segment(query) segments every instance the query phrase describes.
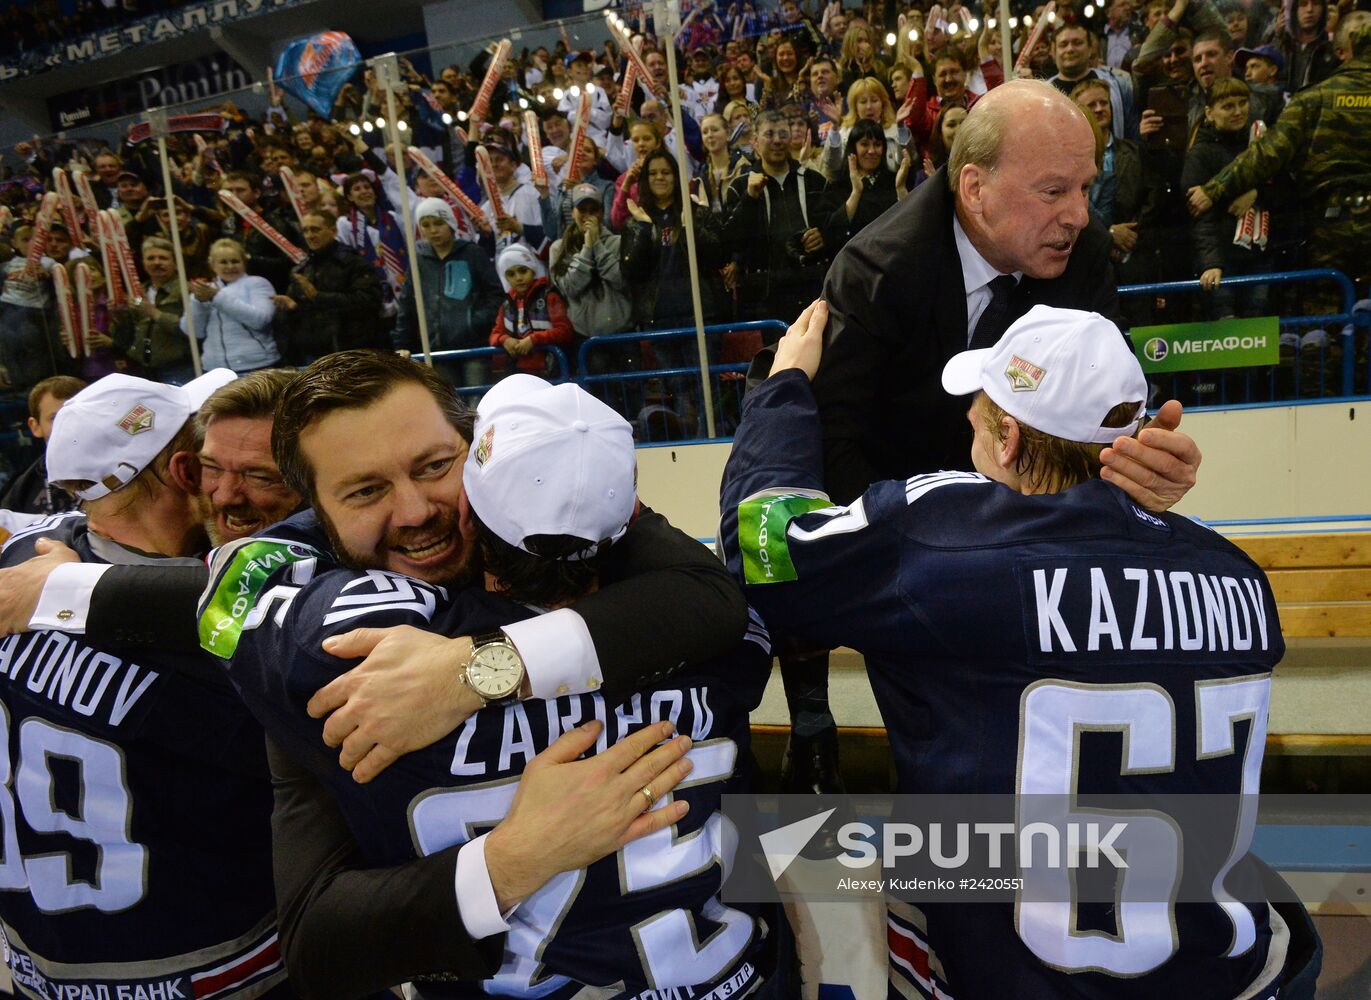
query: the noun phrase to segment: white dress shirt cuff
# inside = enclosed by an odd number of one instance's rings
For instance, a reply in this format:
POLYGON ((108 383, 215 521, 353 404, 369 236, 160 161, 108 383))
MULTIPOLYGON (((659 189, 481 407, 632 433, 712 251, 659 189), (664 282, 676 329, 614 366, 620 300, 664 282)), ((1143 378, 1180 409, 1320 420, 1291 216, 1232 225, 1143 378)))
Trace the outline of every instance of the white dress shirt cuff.
POLYGON ((570 608, 564 608, 528 620, 503 626, 503 631, 518 650, 523 660, 534 698, 547 699, 570 694, 581 694, 598 690, 602 684, 602 673, 594 646, 584 620, 570 608))
POLYGON ((488 870, 485 855, 486 835, 481 835, 461 848, 457 857, 455 887, 459 911, 464 927, 471 938, 475 940, 507 932, 510 926, 500 911, 488 870))
POLYGON ((81 563, 69 563, 55 567, 49 575, 29 623, 31 630, 48 629, 73 634, 84 634, 89 613, 92 593, 101 576, 112 567, 108 565, 81 563))

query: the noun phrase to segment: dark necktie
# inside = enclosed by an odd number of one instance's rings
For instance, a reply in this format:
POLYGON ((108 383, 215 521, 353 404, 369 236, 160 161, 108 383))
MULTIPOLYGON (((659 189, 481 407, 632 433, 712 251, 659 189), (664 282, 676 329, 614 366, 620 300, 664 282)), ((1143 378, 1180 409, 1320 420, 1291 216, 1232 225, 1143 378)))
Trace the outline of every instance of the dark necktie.
POLYGON ((980 316, 968 349, 977 349, 993 347, 1012 322, 1011 297, 1017 281, 1012 275, 1002 275, 990 281, 991 299, 980 316))

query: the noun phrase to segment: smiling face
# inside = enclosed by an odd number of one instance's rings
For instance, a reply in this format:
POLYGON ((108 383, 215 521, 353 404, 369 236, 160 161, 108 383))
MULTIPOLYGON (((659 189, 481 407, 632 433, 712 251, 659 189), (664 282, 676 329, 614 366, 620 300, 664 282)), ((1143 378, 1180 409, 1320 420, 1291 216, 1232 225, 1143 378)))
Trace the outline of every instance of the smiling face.
POLYGON ((560 114, 553 114, 544 120, 543 128, 549 145, 563 150, 567 150, 570 139, 570 128, 566 117, 560 114))
POLYGON ((788 75, 795 73, 798 65, 798 58, 794 46, 788 42, 783 42, 776 47, 774 59, 776 67, 779 71, 788 75))
POLYGON ((106 186, 115 186, 118 181, 118 177, 121 167, 121 162, 118 157, 110 154, 101 154, 96 157, 93 164, 95 173, 106 186))
POLYGON ((368 407, 331 411, 307 426, 299 436, 300 453, 314 471, 315 507, 340 556, 353 566, 386 569, 432 583, 446 584, 466 577, 471 555, 458 530, 462 464, 468 447, 423 384, 401 383, 368 407))
POLYGON ((965 93, 965 71, 958 60, 951 58, 942 58, 937 61, 934 79, 937 92, 940 99, 944 102, 961 99, 965 93))
POLYGON ((857 140, 856 152, 858 167, 864 173, 869 173, 879 168, 883 161, 885 154, 884 143, 877 139, 868 137, 857 140))
POLYGON ((1189 39, 1178 39, 1162 56, 1162 66, 1164 74, 1170 81, 1183 83, 1189 81, 1193 76, 1193 71, 1191 65, 1191 49, 1189 39))
POLYGON ((1238 132, 1246 128, 1249 114, 1249 98, 1241 95, 1230 95, 1216 101, 1206 108, 1205 116, 1219 132, 1238 132))
POLYGON ((126 175, 119 178, 117 184, 117 197, 121 204, 129 206, 139 206, 149 195, 148 189, 144 181, 132 176, 126 175))
POLYGON ((272 418, 258 418, 221 416, 211 420, 205 431, 205 440, 200 452, 201 490, 210 503, 213 518, 206 526, 212 540, 218 545, 253 534, 287 517, 301 506, 302 498, 284 485, 271 452, 272 418))
POLYGON ((355 182, 348 188, 346 193, 348 201, 357 208, 364 211, 369 209, 375 204, 376 198, 375 190, 370 182, 363 179, 355 182))
POLYGON ((243 252, 233 247, 225 246, 216 249, 210 254, 209 262, 212 270, 216 276, 226 284, 236 281, 245 274, 245 262, 243 252))
POLYGON ((659 206, 665 207, 674 202, 675 192, 675 173, 672 168, 670 161, 664 156, 653 157, 646 167, 647 187, 659 206))
POLYGON ((1090 50, 1086 28, 1070 24, 1059 29, 1053 47, 1053 53, 1058 71, 1065 79, 1076 79, 1083 75, 1088 67, 1090 50))
POLYGON ((1241 46, 1244 42, 1248 28, 1248 18, 1246 12, 1240 8, 1236 8, 1229 11, 1225 16, 1225 20, 1231 40, 1235 46, 1241 46))
POLYGON ((965 108, 954 107, 948 109, 942 120, 941 132, 944 148, 949 151, 952 149, 953 141, 956 133, 968 114, 965 108))
POLYGON ((1094 134, 1077 106, 1035 96, 1017 105, 1008 117, 998 162, 993 168, 965 165, 959 177, 958 210, 977 249, 1001 273, 1019 271, 1039 279, 1055 278, 1064 272, 1076 239, 1089 222, 1088 191, 1096 174, 1094 134))

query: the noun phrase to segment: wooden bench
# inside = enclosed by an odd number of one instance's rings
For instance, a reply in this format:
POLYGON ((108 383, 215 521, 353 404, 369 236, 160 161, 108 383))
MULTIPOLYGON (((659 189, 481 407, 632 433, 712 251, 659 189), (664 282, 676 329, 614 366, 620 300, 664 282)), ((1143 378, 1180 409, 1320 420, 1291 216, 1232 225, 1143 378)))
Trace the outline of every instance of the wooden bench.
POLYGON ((1286 534, 1230 535, 1230 539, 1252 557, 1267 573, 1277 602, 1288 654, 1275 673, 1267 750, 1275 754, 1371 755, 1371 720, 1365 709, 1371 698, 1371 531, 1352 530, 1286 534))

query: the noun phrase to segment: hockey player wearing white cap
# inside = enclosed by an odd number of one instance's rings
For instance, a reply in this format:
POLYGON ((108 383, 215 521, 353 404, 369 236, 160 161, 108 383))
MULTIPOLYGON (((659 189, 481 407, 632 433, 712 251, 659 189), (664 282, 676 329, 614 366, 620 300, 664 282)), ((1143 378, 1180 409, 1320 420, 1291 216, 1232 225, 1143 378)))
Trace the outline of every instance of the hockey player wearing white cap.
MULTIPOLYGON (((0 919, 15 985, 24 996, 204 995, 290 997, 279 952, 270 859, 270 789, 262 735, 225 678, 206 656, 112 643, 41 629, 7 638, 0 646, 0 750, 5 762, 0 798, 4 846, 0 919)), ((121 374, 107 376, 75 395, 58 413, 48 451, 48 478, 84 500, 85 512, 54 516, 10 540, 0 564, 11 566, 31 556, 39 536, 63 540, 86 563, 195 566, 206 544, 195 454, 194 414, 215 389, 234 380, 234 373, 218 368, 179 388, 121 374)))
POLYGON ((889 903, 890 995, 916 997, 1124 1000, 1165 996, 1311 998, 1318 965, 1316 936, 1301 906, 1270 902, 1261 890, 1233 898, 1224 877, 1261 870, 1249 852, 1253 827, 1240 817, 1256 799, 1273 668, 1285 651, 1273 598, 1262 570, 1230 542, 1184 517, 1145 510, 1100 475, 1100 452, 1143 427, 1147 382, 1116 326, 1094 313, 1038 305, 1011 325, 995 346, 956 354, 941 373, 947 392, 969 396, 975 472, 942 472, 873 484, 848 507, 834 506, 824 493, 820 415, 809 383, 818 369, 828 306, 816 301, 782 339, 771 375, 748 397, 724 478, 721 535, 730 565, 773 634, 862 652, 888 731, 901 792, 1033 795, 1205 793, 1235 802, 1233 829, 1179 827, 1171 854, 1129 853, 1129 866, 1165 871, 1202 893, 1137 897, 1133 880, 1123 880, 1105 908, 1080 899, 1077 879, 1063 880, 1061 895, 983 902, 889 903))

